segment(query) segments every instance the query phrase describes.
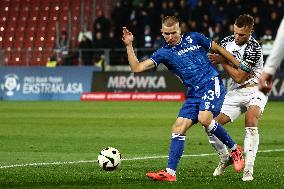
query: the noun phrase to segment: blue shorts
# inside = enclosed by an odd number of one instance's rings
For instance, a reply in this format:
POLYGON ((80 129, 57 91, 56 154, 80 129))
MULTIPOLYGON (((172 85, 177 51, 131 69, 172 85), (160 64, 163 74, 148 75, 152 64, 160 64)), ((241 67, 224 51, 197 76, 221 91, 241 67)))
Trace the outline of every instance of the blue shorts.
POLYGON ((185 102, 180 110, 178 117, 181 117, 190 119, 195 123, 199 122, 198 121, 198 117, 199 111, 203 111, 207 110, 212 112, 214 117, 218 116, 221 110, 222 105, 224 100, 225 92, 225 88, 222 81, 220 77, 217 77, 213 78, 207 83, 204 86, 194 90, 194 92, 188 92, 191 94, 188 94, 185 102))

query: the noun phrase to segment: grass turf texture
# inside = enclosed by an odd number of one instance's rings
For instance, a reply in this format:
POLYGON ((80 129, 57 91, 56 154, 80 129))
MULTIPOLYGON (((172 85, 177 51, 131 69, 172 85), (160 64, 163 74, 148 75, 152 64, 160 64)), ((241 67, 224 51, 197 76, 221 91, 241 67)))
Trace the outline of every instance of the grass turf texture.
MULTIPOLYGON (((171 126, 182 103, 170 102, 10 102, 0 101, 0 166, 33 163, 68 162, 95 160, 101 149, 108 146, 113 146, 121 151, 123 158, 130 159, 136 157, 159 156, 167 156, 170 142, 171 126)), ((5 168, 0 168, 0 188, 127 188, 251 188, 284 188, 284 151, 257 154, 254 175, 255 180, 251 182, 241 182, 242 174, 234 172, 232 167, 229 167, 225 174, 219 177, 213 177, 212 174, 218 163, 217 155, 190 157, 183 157, 179 166, 176 183, 168 183, 151 181, 145 176, 146 172, 159 170, 165 168, 168 158, 162 158, 139 160, 127 160, 123 161, 120 169, 113 172, 108 172, 101 170, 96 162, 86 162, 70 164, 45 165, 5 168)), ((260 129, 260 143, 259 150, 284 149, 284 102, 269 102, 259 125, 260 129)), ((208 143, 204 132, 200 125, 196 125, 188 131, 184 154, 211 154, 215 151, 208 143)), ((244 135, 244 118, 242 117, 235 122, 225 127, 237 143, 243 145, 244 135)))

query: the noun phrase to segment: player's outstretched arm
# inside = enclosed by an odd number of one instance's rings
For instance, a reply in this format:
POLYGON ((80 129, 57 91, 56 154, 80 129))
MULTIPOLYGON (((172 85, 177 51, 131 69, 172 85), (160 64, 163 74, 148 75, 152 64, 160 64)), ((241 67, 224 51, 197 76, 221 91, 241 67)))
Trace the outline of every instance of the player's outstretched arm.
POLYGON ((126 47, 128 58, 128 59, 131 69, 132 72, 141 72, 155 67, 155 66, 154 62, 150 59, 148 59, 142 62, 139 62, 133 48, 132 43, 134 38, 132 33, 125 27, 123 27, 123 35, 122 40, 124 43, 126 47))
POLYGON ((235 67, 229 64, 225 63, 221 64, 224 69, 235 82, 239 83, 239 84, 244 82, 249 77, 250 73, 250 72, 243 71, 243 70, 238 67, 235 67))
POLYGON ((238 67, 240 66, 240 62, 230 53, 224 48, 219 45, 213 41, 212 40, 212 44, 211 49, 215 52, 219 53, 221 55, 226 59, 233 64, 238 67))
POLYGON ((208 56, 210 61, 216 64, 221 64, 224 69, 235 82, 240 83, 244 82, 249 76, 250 71, 244 71, 244 70, 240 68, 240 64, 238 60, 230 53, 225 49, 214 42, 212 42, 212 50, 216 51, 222 55, 216 54, 209 54, 208 56), (232 62, 234 64, 232 65, 228 64, 227 62, 228 61, 232 62))

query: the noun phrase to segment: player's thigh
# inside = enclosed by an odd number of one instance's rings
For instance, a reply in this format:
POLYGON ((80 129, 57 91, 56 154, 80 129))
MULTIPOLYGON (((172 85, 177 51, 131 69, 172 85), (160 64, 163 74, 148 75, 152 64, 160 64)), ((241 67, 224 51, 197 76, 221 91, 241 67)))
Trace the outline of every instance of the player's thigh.
POLYGON ((259 91, 257 87, 253 87, 251 90, 251 93, 249 101, 247 105, 247 107, 254 106, 258 106, 260 109, 262 114, 262 112, 263 112, 268 100, 268 96, 264 95, 263 93, 259 91))
POLYGON ((233 91, 229 91, 226 95, 221 109, 221 114, 219 114, 217 118, 216 118, 219 123, 224 124, 228 122, 230 121, 232 122, 239 117, 242 112, 241 108, 242 104, 242 102, 246 99, 242 99, 245 97, 240 96, 238 92, 239 91, 234 90, 233 91), (222 120, 223 119, 225 120, 222 120), (229 121, 228 120, 229 118, 229 121), (222 122, 224 123, 221 123, 222 122))
POLYGON ((249 96, 249 100, 247 104, 246 103, 247 109, 245 119, 246 124, 245 122, 246 127, 256 127, 258 123, 258 121, 267 103, 268 97, 261 92, 259 91, 257 87, 252 87, 254 88, 247 89, 251 91, 251 93, 249 96))
MULTIPOLYGON (((199 103, 199 98, 193 97, 187 97, 187 98, 180 110, 178 116, 176 117, 181 118, 185 118, 189 119, 193 121, 193 123, 197 123, 198 121, 198 115, 199 107, 200 101, 199 103)), ((179 121, 178 123, 180 123, 179 121)))
POLYGON ((178 134, 185 134, 188 129, 194 124, 198 122, 198 110, 199 102, 197 98, 193 97, 188 97, 181 108, 178 115, 176 120, 172 127, 172 132, 178 134))

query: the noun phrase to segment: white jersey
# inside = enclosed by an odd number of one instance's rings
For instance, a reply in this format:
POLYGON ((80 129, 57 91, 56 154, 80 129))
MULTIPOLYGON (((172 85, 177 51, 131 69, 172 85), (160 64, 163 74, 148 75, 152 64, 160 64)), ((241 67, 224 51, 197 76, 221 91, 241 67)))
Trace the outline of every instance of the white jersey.
POLYGON ((277 33, 273 46, 271 53, 267 59, 264 67, 264 71, 269 74, 274 75, 277 69, 280 65, 282 61, 284 58, 284 50, 283 52, 284 44, 284 18, 283 18, 279 27, 277 33))
POLYGON ((237 83, 231 79, 230 86, 228 86, 228 90, 230 90, 238 88, 249 83, 250 84, 258 83, 259 78, 261 74, 263 67, 263 56, 261 47, 257 41, 252 37, 250 37, 249 41, 243 45, 241 46, 237 45, 234 40, 234 35, 232 35, 225 38, 221 41, 221 46, 225 48, 228 51, 235 56, 238 61, 244 61, 248 62, 251 66, 252 70, 248 79, 242 83, 240 84, 237 83))

